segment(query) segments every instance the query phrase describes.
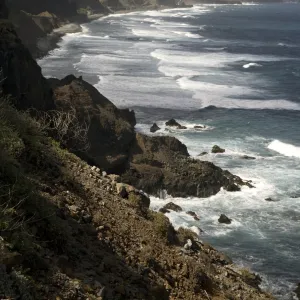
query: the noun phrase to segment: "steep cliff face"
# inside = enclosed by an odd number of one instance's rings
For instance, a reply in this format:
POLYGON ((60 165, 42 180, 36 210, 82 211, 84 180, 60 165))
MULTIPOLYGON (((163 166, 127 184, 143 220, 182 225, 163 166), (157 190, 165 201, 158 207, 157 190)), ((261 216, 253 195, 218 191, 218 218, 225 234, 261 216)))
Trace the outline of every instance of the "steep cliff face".
POLYGON ((5 18, 9 17, 8 16, 8 11, 5 0, 0 0, 0 19, 5 18))
POLYGON ((13 25, 6 20, 1 20, 0 25, 0 70, 1 68, 3 78, 1 83, 4 94, 11 95, 16 106, 21 109, 26 109, 32 107, 42 110, 46 110, 54 108, 54 103, 52 97, 52 91, 44 77, 42 76, 40 67, 32 57, 28 49, 24 47, 21 41, 18 37, 16 33, 13 25))
MULTIPOLYGON (((83 155, 95 164, 100 166, 109 172, 121 172, 126 168, 129 157, 129 150, 132 142, 135 136, 133 127, 135 123, 134 113, 127 110, 120 110, 113 105, 109 100, 102 95, 92 86, 80 78, 76 78, 73 76, 69 76, 60 81, 51 80, 55 95, 57 108, 63 111, 75 111, 79 121, 83 123, 89 123, 88 136, 90 147, 83 155)), ((76 140, 69 142, 76 144, 76 140)))
POLYGON ((22 0, 7 0, 7 4, 9 9, 18 10, 23 10, 29 13, 34 14, 38 14, 45 11, 48 11, 62 17, 66 17, 73 16, 77 13, 77 7, 75 2, 71 0, 42 0, 44 1, 36 0, 30 0, 26 1, 22 0))

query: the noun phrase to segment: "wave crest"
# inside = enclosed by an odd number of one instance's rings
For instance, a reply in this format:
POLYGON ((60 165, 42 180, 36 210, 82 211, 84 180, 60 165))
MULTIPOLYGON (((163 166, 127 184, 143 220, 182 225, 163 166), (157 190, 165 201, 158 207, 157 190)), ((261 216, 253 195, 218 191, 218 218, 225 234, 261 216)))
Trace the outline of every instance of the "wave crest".
POLYGON ((295 146, 291 144, 285 143, 282 142, 278 140, 274 140, 268 145, 268 149, 270 149, 279 153, 285 156, 292 157, 296 157, 300 158, 300 147, 295 146))

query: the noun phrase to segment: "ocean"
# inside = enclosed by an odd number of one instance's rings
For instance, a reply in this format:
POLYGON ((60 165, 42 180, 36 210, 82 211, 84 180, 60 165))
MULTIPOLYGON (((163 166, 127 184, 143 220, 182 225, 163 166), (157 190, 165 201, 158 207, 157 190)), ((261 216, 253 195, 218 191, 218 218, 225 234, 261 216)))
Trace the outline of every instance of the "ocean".
POLYGON ((196 5, 192 8, 169 9, 160 11, 150 11, 110 15, 82 26, 82 32, 65 35, 57 48, 39 62, 45 76, 61 78, 71 73, 82 76, 119 107, 128 107, 135 110, 138 123, 135 130, 148 134, 150 126, 155 122, 162 128, 157 135, 173 135, 187 145, 190 154, 198 159, 211 161, 217 165, 253 182, 254 188, 245 187, 239 192, 229 192, 222 190, 216 195, 208 198, 175 198, 159 199, 151 196, 151 207, 157 210, 168 201, 177 202, 185 211, 192 210, 199 215, 201 221, 196 221, 184 212, 167 214, 175 227, 184 226, 195 229, 199 227, 205 231, 200 238, 231 256, 238 265, 247 267, 261 275, 263 279, 262 288, 273 293, 279 299, 295 299, 292 292, 300 280, 300 56, 300 4, 196 5), (187 126, 187 130, 170 130, 163 125, 169 118, 174 118, 183 125, 187 126), (218 217, 223 212, 233 220, 231 225, 218 224, 218 217), (227 150, 222 154, 211 154, 210 150, 214 143, 227 150), (193 125, 205 125, 204 130, 195 130, 193 125), (253 160, 242 159, 243 155, 254 156, 253 160), (204 151, 209 153, 203 156, 197 155, 204 151), (265 201, 270 197, 274 201, 265 201))

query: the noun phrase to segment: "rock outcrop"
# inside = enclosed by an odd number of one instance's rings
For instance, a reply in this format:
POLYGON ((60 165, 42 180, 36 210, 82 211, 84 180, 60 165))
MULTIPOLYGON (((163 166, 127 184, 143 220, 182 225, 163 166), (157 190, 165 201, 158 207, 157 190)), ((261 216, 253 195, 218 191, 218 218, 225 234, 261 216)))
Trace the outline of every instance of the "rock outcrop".
POLYGON ((176 127, 178 129, 187 129, 187 127, 180 124, 174 119, 171 119, 164 124, 167 126, 172 127, 176 127))
MULTIPOLYGON (((98 92, 95 88, 80 78, 70 75, 60 81, 53 79, 49 80, 54 90, 57 108, 62 111, 75 111, 78 119, 82 123, 89 122, 88 135, 88 139, 90 146, 88 150, 84 153, 78 153, 106 171, 110 173, 121 173, 127 166, 129 158, 129 150, 135 137, 134 128, 135 123, 134 114, 128 110, 119 110, 105 97, 98 92)), ((75 139, 71 144, 77 143, 75 139)), ((67 148, 72 148, 70 144, 67 148)))
POLYGON ((0 0, 0 19, 6 19, 8 16, 8 10, 6 5, 6 1, 4 0, 0 0))
POLYGON ((159 130, 160 130, 160 128, 155 122, 150 128, 150 132, 154 133, 159 130))
POLYGON ((217 145, 214 145, 212 148, 211 152, 214 153, 224 153, 225 151, 226 150, 222 148, 217 145))
POLYGON ((0 24, 0 68, 2 72, 2 82, 1 82, 3 93, 12 96, 12 100, 16 106, 21 109, 27 109, 33 107, 40 110, 48 110, 54 108, 53 93, 46 80, 41 73, 41 69, 31 55, 29 51, 22 43, 18 37, 12 24, 6 20, 2 20, 0 24))
POLYGON ((232 220, 225 215, 226 214, 221 214, 218 220, 219 223, 230 224, 231 224, 232 220))
POLYGON ((167 203, 166 205, 164 205, 162 209, 165 210, 172 210, 176 212, 181 212, 182 210, 182 208, 178 205, 172 202, 167 203))
POLYGON ((206 197, 218 193, 222 187, 231 191, 239 190, 238 185, 246 184, 238 177, 234 176, 211 163, 192 159, 189 156, 186 146, 175 138, 162 136, 152 137, 137 134, 131 150, 131 155, 130 168, 121 176, 123 181, 145 191, 145 192, 159 196, 161 190, 166 190, 168 194, 178 197, 185 197, 189 196, 206 197))

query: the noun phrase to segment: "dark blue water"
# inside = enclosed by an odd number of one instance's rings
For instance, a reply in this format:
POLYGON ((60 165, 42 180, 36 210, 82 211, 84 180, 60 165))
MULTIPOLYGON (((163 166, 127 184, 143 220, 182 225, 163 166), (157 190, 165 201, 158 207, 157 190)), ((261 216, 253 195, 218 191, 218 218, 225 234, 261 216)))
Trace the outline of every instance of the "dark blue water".
MULTIPOLYGON (((195 221, 184 213, 173 213, 167 214, 175 226, 186 226, 196 230, 195 226, 199 226, 206 231, 202 238, 210 242, 216 247, 230 254, 239 265, 249 267, 263 276, 263 288, 273 293, 280 299, 293 299, 293 290, 300 279, 300 71, 300 4, 271 4, 267 5, 198 5, 194 8, 144 12, 110 16, 83 26, 83 32, 66 36, 61 43, 61 47, 39 62, 46 76, 62 77, 70 73, 81 75, 118 106, 134 108, 138 121, 137 130, 149 134, 149 126, 156 121, 162 129, 156 133, 160 135, 170 134, 176 136, 188 146, 190 154, 196 157, 202 151, 209 151, 215 143, 227 149, 224 154, 209 154, 200 158, 210 161, 242 177, 253 181, 255 189, 243 188, 241 192, 231 193, 224 191, 210 198, 172 199, 186 210, 194 210, 200 217, 200 221, 195 221), (189 128, 185 131, 165 129, 165 121, 173 117, 189 128), (234 219, 231 225, 219 224, 217 220, 221 212, 234 219), (193 128, 198 123, 206 126, 205 130, 197 131, 193 128), (251 161, 240 158, 246 154, 257 158, 251 161), (276 202, 264 201, 271 196, 276 202)), ((166 200, 152 198, 152 207, 157 210, 166 200)))

